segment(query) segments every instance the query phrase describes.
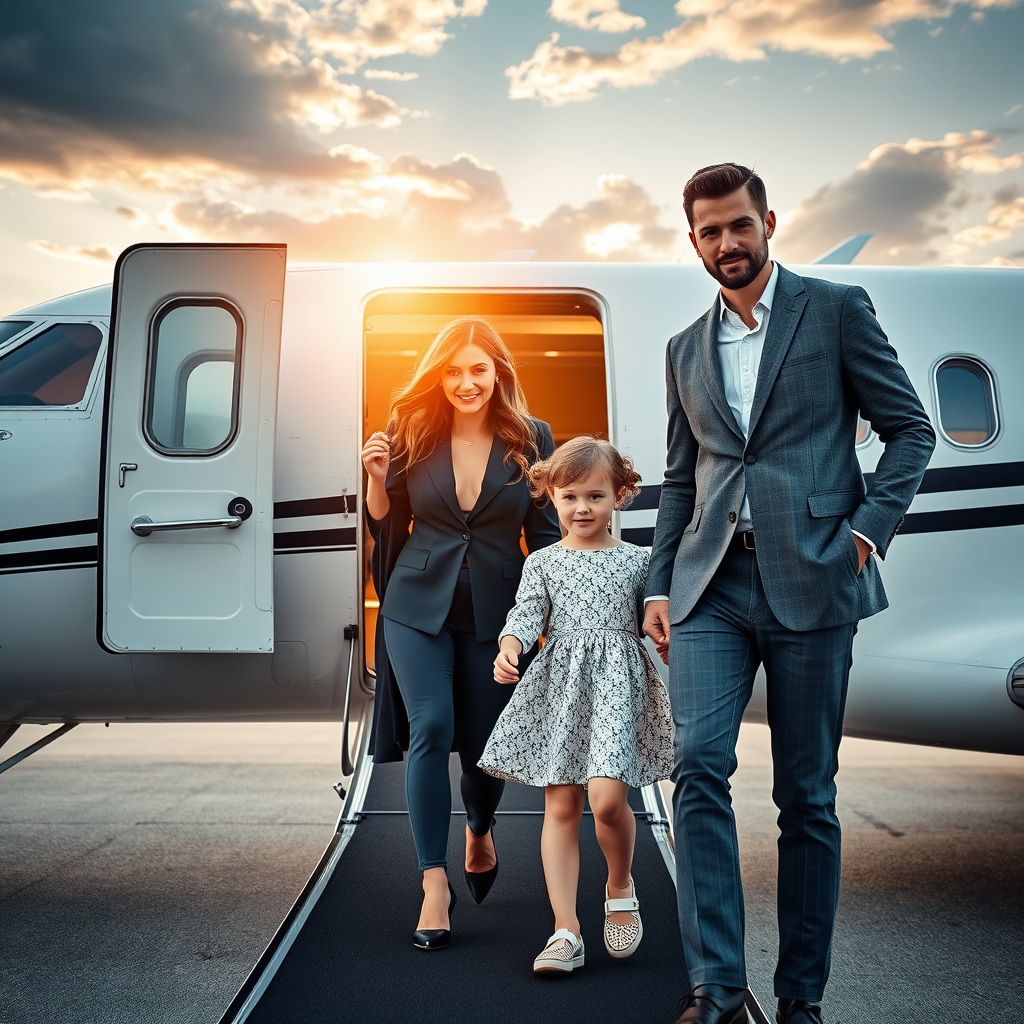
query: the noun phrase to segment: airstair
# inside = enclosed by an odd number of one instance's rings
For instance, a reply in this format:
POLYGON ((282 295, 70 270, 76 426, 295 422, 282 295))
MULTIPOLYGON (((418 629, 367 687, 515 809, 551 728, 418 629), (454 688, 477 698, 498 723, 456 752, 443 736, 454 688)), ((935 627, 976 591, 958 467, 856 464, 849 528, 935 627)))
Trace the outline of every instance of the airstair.
MULTIPOLYGON (((374 765, 368 755, 364 727, 361 751, 334 837, 283 923, 221 1019, 220 1024, 542 1024, 581 1022, 588 1024, 671 1023, 687 987, 676 918, 673 850, 667 810, 657 785, 630 794, 638 825, 633 874, 645 926, 641 948, 628 961, 611 959, 602 944, 604 865, 588 811, 582 824, 579 914, 588 957, 584 968, 566 977, 534 976, 531 963, 552 929, 540 858, 543 791, 508 783, 493 833, 501 871, 484 904, 476 906, 465 887, 461 871, 463 811, 454 811, 449 851, 450 877, 460 899, 452 917, 452 946, 430 954, 412 947, 411 938, 421 897, 404 793, 404 764, 374 765)), ((770 1024, 753 995, 748 992, 748 1008, 754 1024, 770 1024)))

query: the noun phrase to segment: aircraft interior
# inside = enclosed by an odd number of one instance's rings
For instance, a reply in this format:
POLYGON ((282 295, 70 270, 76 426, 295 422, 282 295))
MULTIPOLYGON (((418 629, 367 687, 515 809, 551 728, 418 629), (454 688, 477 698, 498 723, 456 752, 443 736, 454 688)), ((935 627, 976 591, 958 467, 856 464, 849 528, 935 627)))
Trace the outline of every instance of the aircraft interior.
MULTIPOLYGON (((368 302, 364 315, 365 361, 363 437, 385 428, 392 391, 408 377, 419 355, 446 324, 460 315, 486 316, 512 351, 532 414, 550 424, 556 445, 581 434, 608 436, 608 400, 602 308, 591 295, 568 292, 544 293, 400 293, 381 294, 368 302)), ((364 530, 364 648, 367 667, 372 671, 374 635, 378 602, 369 571, 372 541, 364 530)))

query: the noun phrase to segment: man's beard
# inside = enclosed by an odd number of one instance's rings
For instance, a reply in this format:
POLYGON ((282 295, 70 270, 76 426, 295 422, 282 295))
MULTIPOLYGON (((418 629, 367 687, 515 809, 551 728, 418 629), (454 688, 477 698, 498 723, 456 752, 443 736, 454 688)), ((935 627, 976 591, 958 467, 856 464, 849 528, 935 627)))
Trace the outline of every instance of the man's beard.
POLYGON ((745 250, 738 250, 730 255, 730 261, 724 265, 730 273, 717 263, 709 266, 708 261, 701 257, 707 271, 720 285, 731 290, 740 290, 753 282, 764 267, 768 260, 768 241, 763 237, 761 246, 752 253, 745 250), (736 257, 745 257, 745 259, 736 259, 736 257))

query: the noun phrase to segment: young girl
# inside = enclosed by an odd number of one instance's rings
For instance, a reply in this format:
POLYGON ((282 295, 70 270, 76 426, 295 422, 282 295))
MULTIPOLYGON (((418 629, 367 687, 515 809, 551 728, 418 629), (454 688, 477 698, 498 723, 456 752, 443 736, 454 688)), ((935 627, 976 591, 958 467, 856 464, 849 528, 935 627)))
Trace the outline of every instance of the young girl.
POLYGON ((531 493, 551 499, 565 535, 562 541, 528 555, 515 602, 503 629, 493 674, 499 683, 517 683, 519 658, 535 644, 547 621, 547 639, 496 724, 478 764, 491 775, 545 788, 545 814, 540 850, 556 929, 534 962, 535 972, 570 972, 584 963, 584 945, 576 912, 579 865, 579 827, 587 788, 598 840, 607 863, 604 940, 608 953, 617 958, 630 956, 641 942, 642 924, 631 872, 636 820, 627 802, 628 788, 646 785, 668 776, 672 767, 672 721, 667 692, 639 637, 649 551, 617 540, 608 532, 612 513, 635 495, 640 476, 609 442, 590 437, 576 437, 529 471, 531 493))

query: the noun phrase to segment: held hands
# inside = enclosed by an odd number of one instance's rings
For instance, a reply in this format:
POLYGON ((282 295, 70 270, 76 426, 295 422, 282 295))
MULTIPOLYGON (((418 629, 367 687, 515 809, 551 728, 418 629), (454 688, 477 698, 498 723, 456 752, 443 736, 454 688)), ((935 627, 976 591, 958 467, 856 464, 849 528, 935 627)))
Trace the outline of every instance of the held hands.
POLYGON ((361 453, 361 459, 369 477, 380 484, 384 484, 390 461, 390 439, 387 434, 381 431, 376 431, 366 440, 361 453))
POLYGON ((643 631, 654 643, 658 654, 664 663, 668 665, 668 656, 670 636, 669 611, 669 602, 664 600, 651 600, 646 603, 643 631))
POLYGON ((501 637, 499 653, 494 662, 494 680, 501 684, 513 684, 519 682, 519 673, 517 668, 519 657, 522 652, 522 645, 515 637, 509 636, 501 637))

